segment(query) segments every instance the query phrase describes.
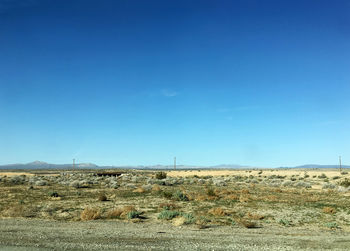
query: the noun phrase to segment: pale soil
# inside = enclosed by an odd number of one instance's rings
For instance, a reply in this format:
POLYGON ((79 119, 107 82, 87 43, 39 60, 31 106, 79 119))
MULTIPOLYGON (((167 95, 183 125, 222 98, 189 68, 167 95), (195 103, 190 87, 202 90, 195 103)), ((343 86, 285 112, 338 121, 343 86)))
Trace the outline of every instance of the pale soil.
POLYGON ((34 176, 34 174, 27 172, 1 172, 0 170, 0 176, 14 176, 23 175, 30 176, 34 176))
POLYGON ((230 176, 234 175, 249 176, 249 175, 258 176, 259 171, 263 171, 261 175, 266 176, 275 175, 288 176, 297 175, 302 176, 306 173, 311 176, 325 174, 331 178, 335 176, 341 176, 339 170, 331 169, 313 169, 309 170, 305 169, 269 169, 249 170, 245 169, 243 170, 239 170, 185 170, 167 171, 167 175, 171 177, 186 177, 195 175, 200 177, 207 176, 224 176, 228 175, 230 176))
POLYGON ((0 250, 127 250, 348 250, 350 243, 350 235, 340 230, 323 230, 305 227, 301 228, 275 227, 251 229, 247 229, 225 226, 198 229, 193 226, 187 226, 175 227, 167 223, 158 222, 152 223, 136 223, 117 221, 61 222, 32 219, 0 219, 0 250))

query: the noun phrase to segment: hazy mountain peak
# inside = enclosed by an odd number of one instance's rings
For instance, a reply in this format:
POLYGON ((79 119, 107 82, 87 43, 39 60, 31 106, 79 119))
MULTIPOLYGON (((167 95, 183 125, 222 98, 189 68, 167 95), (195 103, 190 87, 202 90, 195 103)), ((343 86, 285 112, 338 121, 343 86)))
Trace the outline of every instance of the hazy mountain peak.
POLYGON ((41 161, 36 160, 36 161, 31 162, 26 165, 47 165, 48 163, 41 161))

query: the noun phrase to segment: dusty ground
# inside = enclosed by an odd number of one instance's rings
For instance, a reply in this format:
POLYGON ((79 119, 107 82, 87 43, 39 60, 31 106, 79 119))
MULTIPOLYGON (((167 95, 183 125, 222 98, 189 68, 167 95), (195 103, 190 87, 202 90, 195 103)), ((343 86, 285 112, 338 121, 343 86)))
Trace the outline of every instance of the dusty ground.
POLYGON ((350 240, 350 175, 346 172, 341 173, 337 170, 324 170, 215 170, 169 171, 165 179, 157 171, 145 171, 127 170, 120 177, 108 176, 98 176, 96 171, 57 171, 0 172, 0 249, 9 250, 29 250, 35 248, 62 250, 133 249, 149 250, 167 249, 190 250, 194 249, 219 250, 229 249, 248 250, 255 249, 260 250, 341 249, 345 250, 350 240))
POLYGON ((320 169, 307 169, 309 170, 303 169, 266 169, 252 170, 248 170, 242 169, 244 170, 186 170, 168 171, 168 176, 173 177, 184 177, 197 176, 201 177, 206 176, 225 176, 240 175, 247 176, 251 175, 258 176, 259 171, 263 170, 264 175, 270 176, 271 175, 276 175, 287 176, 298 175, 302 176, 306 171, 310 176, 319 175, 322 173, 326 173, 327 177, 331 178, 335 176, 339 176, 340 174, 339 170, 333 169, 328 170, 320 169))
POLYGON ((155 223, 131 223, 116 221, 63 222, 38 220, 18 219, 1 219, 0 224, 0 249, 5 250, 348 250, 350 243, 350 235, 341 231, 312 231, 307 228, 286 228, 274 227, 267 230, 262 228, 252 229, 243 229, 236 227, 221 226, 204 229, 198 229, 192 226, 175 227, 161 222, 155 223))

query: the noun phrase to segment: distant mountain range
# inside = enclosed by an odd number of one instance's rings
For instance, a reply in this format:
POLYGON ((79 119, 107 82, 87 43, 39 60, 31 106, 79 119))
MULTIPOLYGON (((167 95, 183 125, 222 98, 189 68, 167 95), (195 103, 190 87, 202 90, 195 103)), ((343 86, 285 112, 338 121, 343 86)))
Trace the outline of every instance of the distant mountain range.
MULTIPOLYGON (((289 168, 306 169, 314 169, 323 168, 332 169, 336 168, 335 169, 339 168, 339 165, 324 165, 310 164, 306 164, 308 165, 304 165, 293 167, 279 167, 282 168, 289 168)), ((343 165, 340 167, 345 168, 350 168, 350 166, 346 165, 343 165)))
MULTIPOLYGON (((16 164, 0 165, 0 169, 73 169, 73 164, 52 164, 40 161, 35 161, 25 164, 16 164)), ((172 165, 163 165, 141 166, 143 165, 137 166, 99 166, 95 164, 91 163, 78 163, 74 165, 76 169, 110 169, 114 168, 123 169, 136 169, 153 170, 161 169, 163 170, 172 169, 175 167, 172 165)), ((180 170, 195 169, 253 169, 258 167, 243 166, 241 165, 233 165, 221 164, 223 165, 209 166, 203 166, 181 165, 177 165, 176 169, 180 170)), ((323 165, 310 164, 306 165, 292 167, 279 167, 282 168, 295 168, 306 169, 329 168, 339 168, 339 165, 323 165)), ((350 168, 350 166, 345 165, 341 168, 350 168)))

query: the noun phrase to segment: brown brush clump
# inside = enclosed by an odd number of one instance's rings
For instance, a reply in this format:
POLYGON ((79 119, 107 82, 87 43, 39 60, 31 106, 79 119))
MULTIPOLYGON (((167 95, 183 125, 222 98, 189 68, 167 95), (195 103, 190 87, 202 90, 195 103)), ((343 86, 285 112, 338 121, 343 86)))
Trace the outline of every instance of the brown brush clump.
POLYGON ((273 195, 266 195, 268 196, 264 197, 264 201, 273 202, 277 202, 278 200, 277 196, 273 195))
POLYGON ((213 215, 216 216, 223 216, 227 215, 227 212, 221 208, 219 207, 217 208, 213 208, 208 211, 208 213, 213 215))
POLYGON ((239 196, 235 194, 230 194, 224 197, 225 200, 233 200, 238 201, 239 200, 239 196))
POLYGON ((107 218, 109 218, 111 219, 125 217, 129 212, 136 211, 134 206, 125 206, 122 208, 116 208, 111 210, 107 212, 107 218))
POLYGON ((240 192, 243 194, 249 194, 250 193, 248 189, 242 189, 240 192))
POLYGON ((156 192, 161 191, 161 189, 159 185, 153 185, 152 190, 152 191, 156 192))
POLYGON ((282 193, 282 189, 278 188, 273 189, 273 191, 277 193, 282 193))
POLYGON ((249 212, 247 215, 248 218, 251 219, 256 220, 260 220, 264 219, 264 216, 263 215, 251 213, 249 212))
POLYGON ((172 210, 178 208, 178 206, 177 206, 173 203, 161 203, 159 206, 160 209, 172 210))
POLYGON ((107 196, 104 194, 100 194, 98 198, 99 201, 107 201, 107 196))
POLYGON ((137 189, 133 190, 133 192, 138 193, 143 193, 147 191, 143 188, 142 187, 138 187, 140 188, 135 188, 137 189))
POLYGON ((3 215, 9 217, 34 217, 37 215, 38 211, 38 210, 36 207, 27 205, 15 205, 3 211, 3 215))
POLYGON ((323 210, 324 213, 333 214, 337 213, 336 212, 336 209, 335 209, 331 207, 324 207, 323 210))
POLYGON ((251 221, 245 220, 241 219, 243 220, 239 220, 239 223, 245 227, 248 228, 256 228, 257 226, 257 224, 256 223, 251 221))
POLYGON ((111 219, 120 218, 120 217, 123 212, 124 211, 120 208, 114 208, 116 209, 109 210, 107 213, 107 218, 111 219))
POLYGON ((86 208, 82 211, 82 212, 80 216, 81 220, 95 220, 100 218, 101 216, 100 211, 99 209, 95 209, 88 207, 86 208))
POLYGON ((239 199, 240 202, 245 203, 243 202, 248 202, 249 200, 249 196, 247 195, 241 195, 239 199))

